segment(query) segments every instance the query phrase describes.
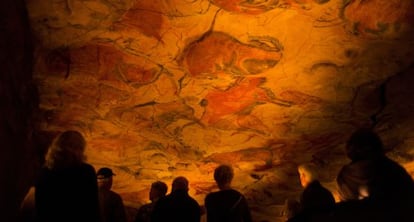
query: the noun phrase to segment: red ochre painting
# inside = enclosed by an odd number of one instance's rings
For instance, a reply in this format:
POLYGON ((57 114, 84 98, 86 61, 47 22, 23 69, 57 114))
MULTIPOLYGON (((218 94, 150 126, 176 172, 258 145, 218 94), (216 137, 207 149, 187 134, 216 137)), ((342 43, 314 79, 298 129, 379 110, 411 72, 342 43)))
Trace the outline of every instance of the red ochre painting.
POLYGON ((162 26, 165 21, 163 14, 157 11, 157 5, 147 4, 151 2, 145 1, 136 1, 136 4, 127 11, 120 20, 114 23, 115 30, 120 30, 127 31, 131 29, 140 32, 146 36, 154 38, 161 41, 161 32, 162 26))
POLYGON ((214 4, 223 9, 228 11, 241 13, 252 14, 259 14, 277 8, 298 8, 305 9, 309 7, 309 4, 316 3, 320 4, 328 2, 330 0, 284 0, 280 1, 278 0, 260 1, 230 0, 209 0, 214 4))
POLYGON ((199 39, 189 44, 185 49, 181 60, 188 73, 190 78, 201 79, 226 75, 230 76, 236 80, 230 84, 224 89, 211 89, 202 100, 199 104, 206 109, 201 118, 201 122, 210 126, 220 126, 229 125, 238 128, 243 126, 249 128, 261 128, 264 124, 257 118, 250 116, 250 112, 258 105, 266 103, 272 103, 285 106, 290 106, 290 103, 276 99, 273 92, 269 89, 261 87, 266 81, 266 77, 251 77, 265 72, 275 67, 283 55, 283 47, 278 40, 272 37, 252 37, 248 43, 244 43, 226 33, 218 32, 208 32, 199 39), (246 122, 253 122, 256 127, 246 125, 246 122))
POLYGON ((411 27, 414 25, 414 2, 411 0, 367 0, 363 1, 359 0, 350 0, 346 1, 343 10, 343 15, 349 24, 349 28, 352 33, 359 34, 366 36, 381 36, 387 34, 399 33, 407 25, 411 27))
POLYGON ((413 34, 408 34, 414 27, 414 1, 409 0, 137 0, 55 1, 51 4, 38 0, 30 0, 27 9, 36 43, 34 73, 33 80, 39 88, 39 117, 42 131, 55 132, 71 129, 80 130, 88 141, 87 160, 97 168, 108 166, 115 170, 114 190, 122 194, 126 205, 131 209, 136 209, 146 201, 151 182, 162 180, 169 184, 175 176, 186 176, 190 182, 190 193, 202 204, 206 194, 216 189, 213 176, 214 168, 222 162, 234 165, 235 174, 234 187, 247 196, 255 221, 285 221, 281 213, 285 198, 298 197, 301 189, 296 169, 297 164, 310 161, 318 163, 324 180, 334 192, 336 173, 348 161, 343 152, 344 143, 351 132, 360 126, 373 124, 384 135, 389 134, 384 142, 395 147, 394 157, 406 158, 413 172, 412 150, 413 124, 405 118, 412 114, 412 108, 406 100, 412 95, 413 34))
POLYGON ((275 103, 281 105, 289 106, 289 103, 276 100, 272 94, 272 93, 262 88, 261 85, 265 82, 265 78, 246 78, 237 85, 225 91, 210 91, 205 98, 204 105, 205 103, 206 108, 205 112, 201 120, 209 125, 213 125, 220 120, 232 115, 248 115, 251 110, 257 105, 265 103, 275 103))
POLYGON ((87 45, 76 48, 61 50, 63 49, 58 49, 50 53, 48 57, 48 66, 50 71, 54 73, 60 73, 67 76, 74 75, 89 76, 99 81, 117 82, 129 85, 135 87, 152 83, 158 76, 160 74, 161 68, 152 62, 142 57, 129 54, 117 49, 112 46, 95 44, 97 45, 87 45))
POLYGON ((282 53, 283 47, 278 40, 272 37, 258 37, 254 38, 248 43, 242 43, 235 38, 225 33, 219 32, 209 32, 197 40, 189 44, 185 49, 182 60, 184 66, 188 71, 191 77, 203 78, 203 76, 210 76, 216 73, 222 72, 233 75, 250 75, 259 74, 274 67, 282 57, 282 53))

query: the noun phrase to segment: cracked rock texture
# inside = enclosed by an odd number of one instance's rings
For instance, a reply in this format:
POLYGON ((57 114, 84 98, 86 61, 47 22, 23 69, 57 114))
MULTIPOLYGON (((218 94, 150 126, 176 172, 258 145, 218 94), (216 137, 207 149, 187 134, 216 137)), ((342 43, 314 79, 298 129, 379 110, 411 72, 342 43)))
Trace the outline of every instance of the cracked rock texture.
POLYGON ((344 143, 352 131, 361 126, 373 126, 384 140, 390 157, 403 165, 414 175, 414 103, 412 99, 414 92, 414 5, 412 0, 292 0, 269 1, 215 0, 26 0, 35 42, 34 78, 39 90, 40 101, 39 126, 44 131, 54 133, 68 129, 80 130, 88 141, 87 151, 88 161, 96 167, 111 167, 115 173, 114 190, 121 194, 132 216, 135 209, 148 201, 149 185, 159 179, 170 185, 175 176, 186 176, 190 181, 190 192, 202 206, 206 194, 216 189, 212 174, 215 167, 222 163, 232 164, 235 170, 234 187, 246 195, 255 221, 284 221, 281 212, 285 199, 298 197, 301 190, 296 171, 296 165, 306 162, 314 162, 320 168, 322 183, 335 193, 335 177, 339 168, 348 161, 343 153, 344 143))

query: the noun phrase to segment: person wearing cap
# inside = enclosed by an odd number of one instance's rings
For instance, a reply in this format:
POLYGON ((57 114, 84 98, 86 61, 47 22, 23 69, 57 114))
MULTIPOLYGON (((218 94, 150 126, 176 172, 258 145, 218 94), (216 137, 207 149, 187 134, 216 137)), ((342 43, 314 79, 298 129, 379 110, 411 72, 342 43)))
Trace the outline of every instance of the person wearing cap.
POLYGON ((110 189, 112 188, 113 176, 115 175, 110 168, 103 167, 99 169, 97 173, 98 186, 99 190, 99 202, 100 206, 101 218, 102 222, 126 222, 126 215, 122 199, 120 195, 110 189))

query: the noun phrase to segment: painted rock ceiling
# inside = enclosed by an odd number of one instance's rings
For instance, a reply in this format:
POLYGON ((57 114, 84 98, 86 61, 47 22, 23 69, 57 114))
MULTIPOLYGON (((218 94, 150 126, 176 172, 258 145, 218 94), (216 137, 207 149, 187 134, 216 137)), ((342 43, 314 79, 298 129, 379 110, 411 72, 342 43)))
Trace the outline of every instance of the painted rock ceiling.
POLYGON ((323 183, 335 192, 334 180, 338 169, 348 161, 343 154, 344 143, 351 132, 359 126, 375 126, 390 151, 388 155, 405 166, 410 172, 414 172, 414 149, 413 118, 414 104, 411 100, 414 90, 411 86, 414 81, 414 3, 408 0, 271 0, 266 1, 210 0, 28 0, 27 4, 32 27, 37 44, 35 70, 35 79, 40 89, 41 129, 52 132, 73 129, 81 131, 88 140, 87 159, 96 167, 109 166, 116 172, 114 189, 122 195, 126 204, 133 208, 147 202, 149 186, 154 180, 162 180, 170 184, 174 177, 182 175, 189 178, 191 185, 190 193, 202 204, 206 193, 216 189, 211 173, 220 162, 234 165, 236 176, 233 186, 246 194, 256 221, 281 219, 280 210, 286 198, 298 196, 301 189, 296 172, 296 165, 305 162, 315 162, 320 168, 323 183))

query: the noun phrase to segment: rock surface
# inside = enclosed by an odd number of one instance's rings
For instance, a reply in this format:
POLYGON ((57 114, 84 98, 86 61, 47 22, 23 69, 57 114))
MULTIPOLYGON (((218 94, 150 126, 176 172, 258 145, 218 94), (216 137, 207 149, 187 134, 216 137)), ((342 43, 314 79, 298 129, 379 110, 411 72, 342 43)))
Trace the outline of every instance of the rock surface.
POLYGON ((414 77, 414 3, 410 0, 343 0, 270 1, 210 0, 181 1, 177 0, 60 0, 56 1, 28 0, 27 5, 32 28, 37 41, 35 56, 35 79, 39 88, 42 130, 53 132, 74 129, 81 131, 88 140, 87 159, 96 167, 110 166, 116 173, 114 190, 120 193, 128 207, 136 208, 148 201, 149 185, 158 179, 170 183, 175 176, 186 176, 191 182, 190 192, 202 205, 206 193, 216 189, 212 175, 214 168, 221 163, 232 164, 235 169, 234 187, 245 194, 252 209, 255 221, 282 221, 281 210, 286 198, 297 197, 301 190, 295 166, 304 162, 315 162, 320 168, 323 183, 335 193, 335 177, 339 168, 348 161, 343 153, 344 143, 352 131, 361 126, 374 126, 383 138, 390 155, 414 174, 414 127, 412 115, 414 108, 412 100, 414 77))

